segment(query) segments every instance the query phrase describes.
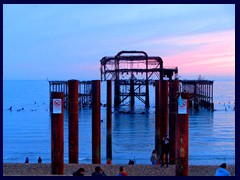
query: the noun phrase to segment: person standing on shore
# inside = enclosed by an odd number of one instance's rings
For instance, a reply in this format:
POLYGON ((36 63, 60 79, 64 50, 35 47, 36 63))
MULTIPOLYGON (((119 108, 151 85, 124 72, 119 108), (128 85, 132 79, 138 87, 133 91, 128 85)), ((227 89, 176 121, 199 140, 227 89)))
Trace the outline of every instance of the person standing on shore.
POLYGON ((92 173, 92 176, 106 176, 106 175, 103 170, 102 170, 100 166, 96 166, 95 168, 95 172, 92 173))
POLYGON ((26 157, 25 163, 29 163, 29 159, 30 158, 26 157))
POLYGON ((152 151, 152 154, 150 158, 150 160, 152 163, 152 165, 156 165, 157 163, 158 158, 157 157, 157 153, 155 149, 152 151))
POLYGON ((38 163, 41 164, 42 160, 40 156, 38 159, 38 163))
POLYGON ((124 167, 122 166, 120 166, 119 173, 118 172, 117 176, 128 176, 127 172, 126 172, 124 167))
POLYGON ((217 170, 215 174, 215 176, 230 176, 230 174, 228 170, 227 171, 228 167, 227 163, 222 163, 218 169, 217 170))
POLYGON ((170 142, 167 134, 165 134, 162 141, 160 143, 162 148, 161 149, 161 164, 162 162, 161 167, 165 166, 164 165, 164 161, 165 159, 165 163, 168 168, 168 160, 169 148, 169 144, 170 142))

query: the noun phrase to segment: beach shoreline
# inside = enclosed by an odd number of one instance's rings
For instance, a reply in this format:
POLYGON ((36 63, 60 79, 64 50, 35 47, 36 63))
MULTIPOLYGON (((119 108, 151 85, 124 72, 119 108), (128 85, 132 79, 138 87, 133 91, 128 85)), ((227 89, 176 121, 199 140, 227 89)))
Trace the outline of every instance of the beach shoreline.
MULTIPOLYGON (((51 173, 51 163, 36 164, 32 163, 27 164, 23 163, 3 163, 3 176, 57 176, 52 174, 51 173)), ((125 169, 129 176, 175 176, 175 165, 171 165, 167 168, 166 166, 162 167, 159 165, 128 165, 124 164, 125 169)), ((64 164, 64 175, 56 175, 59 176, 72 176, 72 173, 76 171, 78 168, 83 167, 85 170, 85 176, 91 176, 92 172, 94 172, 95 167, 99 165, 103 170, 107 176, 116 176, 119 170, 120 165, 94 164, 64 164)), ((214 176, 217 169, 218 169, 219 165, 189 165, 188 172, 188 176, 214 176)), ((235 165, 229 165, 229 171, 232 177, 235 173, 235 165)))

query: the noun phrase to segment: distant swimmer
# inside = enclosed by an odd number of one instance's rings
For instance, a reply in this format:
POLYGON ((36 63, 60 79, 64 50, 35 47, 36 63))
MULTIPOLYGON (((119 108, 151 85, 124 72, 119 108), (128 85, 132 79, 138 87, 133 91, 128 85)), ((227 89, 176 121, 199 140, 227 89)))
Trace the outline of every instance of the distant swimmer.
POLYGON ((12 111, 12 105, 8 110, 12 111))

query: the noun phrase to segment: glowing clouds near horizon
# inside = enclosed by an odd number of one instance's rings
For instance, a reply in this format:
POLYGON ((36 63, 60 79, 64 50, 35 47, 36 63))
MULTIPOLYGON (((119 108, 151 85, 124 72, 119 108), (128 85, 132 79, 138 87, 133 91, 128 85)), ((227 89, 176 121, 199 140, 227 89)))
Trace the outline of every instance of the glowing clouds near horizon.
POLYGON ((193 73, 200 74, 204 74, 211 75, 209 74, 222 75, 235 75, 235 31, 223 31, 225 32, 220 32, 200 34, 175 38, 176 39, 170 39, 168 43, 174 44, 183 47, 184 51, 173 55, 169 55, 164 58, 164 66, 173 64, 177 65, 181 74, 189 74, 193 73), (188 50, 184 46, 191 46, 191 45, 195 47, 188 50))

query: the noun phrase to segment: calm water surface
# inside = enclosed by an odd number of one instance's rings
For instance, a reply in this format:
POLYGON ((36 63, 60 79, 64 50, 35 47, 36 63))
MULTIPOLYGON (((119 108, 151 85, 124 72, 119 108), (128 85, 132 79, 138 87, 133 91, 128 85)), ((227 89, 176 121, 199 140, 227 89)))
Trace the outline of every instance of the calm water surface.
MULTIPOLYGON (((3 102, 3 163, 22 163, 28 155, 31 163, 36 163, 39 156, 43 158, 43 163, 51 163, 51 127, 49 109, 49 85, 47 81, 4 81, 3 102), (11 106, 13 107, 12 112, 7 109, 11 106)), ((198 112, 191 111, 189 118, 189 165, 220 165, 223 161, 233 165, 235 164, 235 111, 233 110, 235 101, 235 81, 214 81, 214 102, 216 111, 212 112, 205 110, 198 112)), ((149 114, 113 114, 113 137, 112 141, 113 159, 113 164, 117 164, 128 163, 128 160, 135 158, 136 164, 150 164, 149 160, 151 152, 154 147, 154 132, 155 126, 154 101, 154 92, 150 100, 151 106, 149 114)), ((92 161, 91 156, 91 109, 79 110, 79 163, 91 164, 92 161)), ((106 164, 106 108, 102 108, 101 113, 101 118, 103 121, 101 125, 101 162, 106 164)), ((68 133, 67 112, 65 112, 64 127, 64 162, 68 164, 68 133)), ((106 103, 105 87, 103 83, 102 88, 102 102, 106 103)), ((145 109, 139 104, 136 108, 138 113, 145 109)))

